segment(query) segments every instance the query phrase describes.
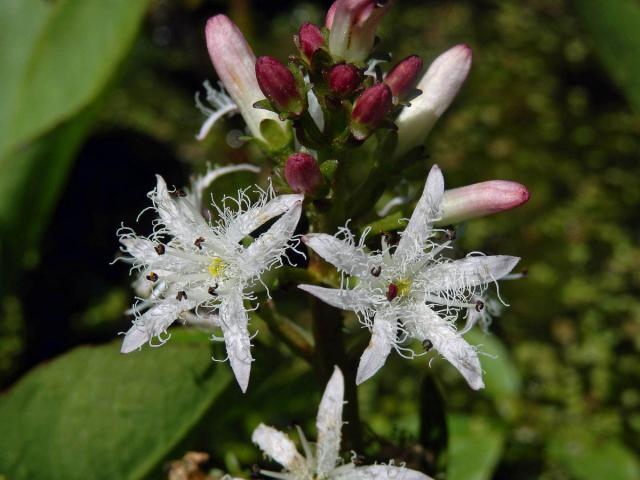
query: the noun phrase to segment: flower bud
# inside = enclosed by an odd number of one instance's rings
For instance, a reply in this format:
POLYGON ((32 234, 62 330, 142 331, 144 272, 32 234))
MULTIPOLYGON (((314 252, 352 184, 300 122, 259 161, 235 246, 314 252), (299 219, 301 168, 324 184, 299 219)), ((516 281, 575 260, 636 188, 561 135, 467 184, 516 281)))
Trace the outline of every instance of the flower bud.
POLYGON ((392 106, 392 95, 388 86, 382 83, 380 83, 365 90, 356 100, 351 116, 350 129, 354 138, 358 140, 365 140, 377 127, 389 112, 392 106))
POLYGON ((300 152, 289 156, 285 164, 284 171, 285 178, 294 193, 303 193, 309 195, 313 194, 323 182, 323 178, 316 160, 310 155, 306 153, 300 152))
POLYGON ((497 180, 493 180, 445 191, 441 202, 442 218, 437 224, 451 224, 489 215, 517 207, 527 202, 530 198, 530 194, 526 187, 516 182, 497 180))
POLYGON ((257 59, 255 66, 255 73, 259 86, 263 93, 271 103, 276 110, 284 112, 289 112, 299 115, 304 111, 304 103, 294 76, 288 68, 273 57, 267 56, 262 56, 257 59))
POLYGON ((324 45, 324 38, 319 28, 312 23, 306 22, 300 27, 298 35, 298 42, 300 49, 307 59, 311 60, 312 57, 315 52, 324 45))
POLYGON ((266 119, 271 119, 279 123, 284 127, 284 125, 273 112, 254 108, 252 104, 264 98, 256 80, 255 71, 256 57, 238 27, 226 15, 216 15, 208 20, 205 30, 206 41, 209 54, 216 71, 225 88, 239 108, 246 123, 253 136, 264 140, 260 132, 260 123, 266 119))
POLYGON ((391 5, 391 1, 383 3, 375 0, 337 0, 330 8, 326 18, 326 25, 330 29, 329 44, 329 49, 332 55, 338 59, 342 59, 348 62, 361 62, 365 60, 373 48, 377 25, 391 5))
POLYGON ((439 56, 431 65, 416 87, 421 90, 422 94, 411 102, 411 106, 404 107, 396 121, 398 128, 398 144, 395 155, 401 155, 422 143, 436 122, 452 102, 467 76, 471 65, 472 53, 468 46, 463 44, 454 47, 439 56))
POLYGON ((401 97, 408 93, 410 89, 414 86, 420 72, 423 63, 420 57, 415 55, 413 55, 406 58, 394 66, 388 73, 384 79, 384 83, 388 85, 391 90, 393 95, 397 97, 401 97))
POLYGON ((348 64, 340 64, 334 66, 330 71, 328 80, 330 89, 333 93, 341 96, 345 96, 353 92, 361 83, 361 76, 359 70, 354 65, 348 64))

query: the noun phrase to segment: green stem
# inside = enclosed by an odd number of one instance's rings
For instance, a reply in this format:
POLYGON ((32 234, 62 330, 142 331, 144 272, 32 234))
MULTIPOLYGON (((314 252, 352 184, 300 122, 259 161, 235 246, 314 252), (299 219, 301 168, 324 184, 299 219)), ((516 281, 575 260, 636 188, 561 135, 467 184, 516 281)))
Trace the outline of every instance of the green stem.
POLYGON ((272 334, 286 345, 295 353, 309 363, 313 363, 314 354, 314 350, 312 345, 299 327, 284 316, 278 313, 273 302, 270 299, 266 304, 265 308, 262 308, 258 316, 267 324, 272 334))
POLYGON ((344 440, 343 449, 363 452, 362 427, 360 419, 356 382, 355 384, 356 370, 355 363, 349 361, 346 353, 342 329, 343 325, 340 311, 314 298, 310 302, 312 302, 313 323, 312 328, 316 348, 315 353, 314 364, 319 381, 323 386, 327 383, 336 365, 341 369, 345 379, 345 396, 346 404, 344 410, 344 418, 346 422, 344 429, 344 440))

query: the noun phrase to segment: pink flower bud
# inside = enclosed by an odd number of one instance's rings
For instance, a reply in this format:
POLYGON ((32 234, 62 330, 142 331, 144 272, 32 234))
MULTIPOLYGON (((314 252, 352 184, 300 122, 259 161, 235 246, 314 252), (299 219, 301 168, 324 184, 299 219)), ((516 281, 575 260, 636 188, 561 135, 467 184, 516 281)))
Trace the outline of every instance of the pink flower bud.
POLYGON ((300 48, 303 54, 310 60, 315 52, 324 45, 324 38, 319 28, 312 23, 306 22, 300 27, 298 35, 298 40, 300 48))
POLYGON ((422 67, 423 62, 419 56, 413 55, 406 58, 397 64, 389 71, 384 80, 384 83, 390 87, 393 95, 399 97, 405 95, 414 86, 422 67))
POLYGON ((365 90, 356 100, 351 116, 350 128, 353 136, 358 140, 365 140, 377 127, 389 112, 392 106, 392 96, 391 91, 387 85, 380 83, 365 90))
POLYGON ((354 65, 348 64, 339 64, 332 68, 329 73, 329 88, 334 93, 341 96, 345 96, 353 92, 361 83, 361 76, 359 70, 354 65))
POLYGON ((417 86, 423 93, 411 102, 410 106, 404 108, 396 120, 398 128, 398 143, 396 154, 402 155, 412 148, 421 144, 440 117, 449 106, 458 92, 467 76, 471 66, 472 56, 471 48, 463 44, 454 47, 439 56, 429 67, 427 71, 419 81, 417 86))
POLYGON ((518 207, 529 200, 530 194, 526 187, 516 182, 499 180, 493 180, 445 191, 441 204, 442 218, 438 223, 441 225, 446 224, 458 223, 469 219, 481 217, 518 207))
POLYGON ((326 25, 330 29, 329 44, 329 50, 334 57, 350 62, 362 62, 367 58, 373 47, 377 25, 391 5, 391 1, 383 3, 376 0, 337 0, 328 11, 326 19, 326 25))
POLYGON ((310 155, 306 153, 301 152, 290 155, 285 164, 284 171, 285 178, 294 193, 303 193, 309 195, 313 194, 316 190, 323 182, 323 178, 316 160, 310 155))
POLYGON ((239 29, 226 15, 216 15, 208 20, 205 30, 208 51, 215 69, 227 91, 238 106, 245 121, 253 136, 261 139, 260 124, 264 119, 271 119, 279 122, 277 115, 266 110, 260 110, 253 107, 254 103, 264 98, 257 83, 255 73, 255 55, 239 29))
POLYGON ((269 56, 263 56, 258 58, 255 67, 255 74, 260 88, 263 93, 278 111, 289 112, 299 115, 304 111, 304 104, 295 79, 290 70, 276 59, 269 56))

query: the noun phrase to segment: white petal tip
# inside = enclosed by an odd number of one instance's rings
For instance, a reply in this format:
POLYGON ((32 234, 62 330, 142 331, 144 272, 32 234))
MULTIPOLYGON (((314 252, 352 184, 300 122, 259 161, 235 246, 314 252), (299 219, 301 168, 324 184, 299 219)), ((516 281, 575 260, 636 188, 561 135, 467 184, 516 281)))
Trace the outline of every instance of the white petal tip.
POLYGON ((124 354, 130 353, 142 347, 149 339, 147 332, 139 328, 133 327, 126 334, 122 344, 120 352, 124 354))

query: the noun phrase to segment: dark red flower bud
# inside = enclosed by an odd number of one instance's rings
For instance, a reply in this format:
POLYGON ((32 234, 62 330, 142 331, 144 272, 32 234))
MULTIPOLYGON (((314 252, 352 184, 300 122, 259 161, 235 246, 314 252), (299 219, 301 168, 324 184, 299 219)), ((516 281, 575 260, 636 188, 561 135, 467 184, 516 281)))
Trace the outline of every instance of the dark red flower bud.
POLYGON ((359 70, 354 65, 348 64, 339 64, 332 68, 329 73, 329 86, 331 91, 336 94, 342 96, 348 95, 348 94, 353 92, 361 83, 361 76, 359 70))
POLYGON ((323 178, 318 165, 314 157, 306 153, 301 152, 290 155, 285 164, 284 172, 285 178, 292 190, 296 193, 313 194, 323 182, 323 178))
POLYGON ((260 88, 263 93, 271 103, 276 110, 283 112, 290 112, 298 115, 302 113, 304 109, 304 104, 295 79, 290 70, 276 59, 269 56, 262 56, 257 59, 255 67, 257 81, 260 88))
POLYGON ((351 116, 351 120, 350 127, 352 135, 358 140, 365 140, 377 127, 389 112, 392 106, 392 94, 390 88, 382 82, 365 90, 356 100, 351 116))
POLYGON ((401 97, 407 93, 415 84, 422 68, 423 63, 420 57, 413 55, 401 61, 392 68, 385 77, 384 82, 391 90, 393 95, 401 97))
POLYGON ((298 35, 298 40, 301 51, 310 60, 317 49, 321 48, 324 44, 324 38, 318 26, 311 23, 307 22, 300 27, 298 35))

